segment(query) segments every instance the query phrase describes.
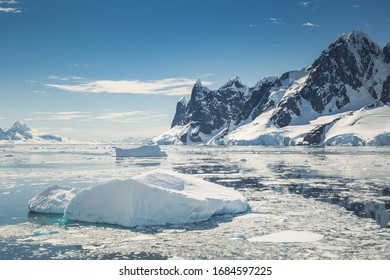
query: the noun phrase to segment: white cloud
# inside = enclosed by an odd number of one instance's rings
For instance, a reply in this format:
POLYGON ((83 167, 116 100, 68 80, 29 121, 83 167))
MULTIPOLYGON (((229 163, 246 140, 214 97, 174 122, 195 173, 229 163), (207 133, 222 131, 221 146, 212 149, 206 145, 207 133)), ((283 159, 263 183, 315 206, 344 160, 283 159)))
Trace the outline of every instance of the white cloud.
POLYGON ((35 115, 28 120, 51 120, 55 121, 59 120, 62 121, 88 119, 92 117, 91 113, 87 112, 77 111, 66 111, 62 112, 34 112, 33 115, 35 115))
POLYGON ((306 22, 306 23, 301 24, 306 27, 319 27, 321 26, 310 22, 306 22))
POLYGON ((254 24, 249 24, 248 27, 253 28, 257 26, 254 24))
POLYGON ((274 24, 284 24, 283 19, 274 17, 270 17, 272 18, 268 18, 264 19, 269 23, 274 24))
POLYGON ((354 5, 353 8, 360 8, 360 5, 354 5))
POLYGON ((125 123, 137 123, 146 121, 150 122, 151 121, 160 121, 162 117, 163 118, 166 118, 170 116, 163 114, 161 114, 155 115, 150 112, 140 111, 132 111, 128 112, 109 112, 101 113, 100 115, 93 118, 95 120, 107 121, 125 123))
POLYGON ((74 121, 87 122, 96 120, 100 121, 104 121, 124 123, 138 123, 148 121, 161 121, 162 118, 168 118, 170 115, 162 114, 153 114, 152 112, 140 111, 118 112, 108 111, 110 112, 95 113, 79 111, 65 111, 61 112, 34 112, 32 116, 24 120, 33 121, 41 120, 50 121, 74 121))
POLYGON ((12 0, 0 0, 0 4, 9 4, 7 5, 18 4, 19 2, 20 1, 12 0))
POLYGON ((13 0, 0 0, 0 5, 3 5, 0 8, 0 14, 1 12, 6 13, 20 13, 23 11, 20 8, 10 7, 7 6, 17 4, 20 2, 13 0))
POLYGON ((306 8, 310 6, 311 2, 302 2, 299 4, 306 8))
MULTIPOLYGON (((95 93, 115 93, 142 94, 169 95, 173 96, 190 94, 193 86, 196 82, 196 80, 187 78, 177 77, 179 78, 172 78, 157 80, 142 81, 138 80, 100 80, 84 82, 76 84, 45 84, 45 86, 58 89, 72 92, 95 93)), ((212 82, 206 81, 202 81, 203 84, 207 86, 212 84, 212 82)))
POLYGON ((85 80, 85 78, 78 76, 71 76, 63 77, 54 75, 50 75, 49 74, 48 79, 55 80, 65 81, 74 80, 85 80))
POLYGON ((14 8, 4 7, 0 7, 0 14, 1 12, 8 13, 21 13, 21 9, 19 8, 14 8))

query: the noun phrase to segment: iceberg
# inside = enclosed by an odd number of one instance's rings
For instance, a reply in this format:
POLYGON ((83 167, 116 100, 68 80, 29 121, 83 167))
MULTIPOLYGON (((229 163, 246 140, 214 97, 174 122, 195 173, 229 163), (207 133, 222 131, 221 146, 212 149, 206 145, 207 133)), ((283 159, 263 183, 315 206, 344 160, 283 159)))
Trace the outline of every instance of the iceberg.
POLYGON ((64 215, 66 219, 87 222, 114 224, 127 227, 191 223, 204 221, 217 214, 231 214, 245 212, 248 206, 246 199, 237 191, 188 175, 181 174, 173 171, 161 170, 156 170, 124 180, 116 180, 83 190, 74 197, 66 207, 64 215))
POLYGON ((80 190, 80 189, 70 187, 66 186, 61 186, 55 185, 46 189, 37 195, 32 198, 28 203, 28 207, 29 211, 40 213, 63 214, 66 207, 70 201, 80 190))
POLYGON ((234 214, 247 211, 248 203, 244 196, 238 191, 188 175, 168 170, 155 170, 135 176, 130 179, 110 181, 104 184, 82 189, 77 189, 69 187, 51 186, 31 199, 28 204, 29 211, 43 213, 64 214, 65 219, 86 222, 114 224, 127 227, 192 223, 206 221, 213 215, 234 214))
POLYGON ((116 156, 117 157, 167 157, 167 156, 166 152, 162 151, 158 145, 145 145, 136 148, 126 149, 119 148, 115 148, 116 156))

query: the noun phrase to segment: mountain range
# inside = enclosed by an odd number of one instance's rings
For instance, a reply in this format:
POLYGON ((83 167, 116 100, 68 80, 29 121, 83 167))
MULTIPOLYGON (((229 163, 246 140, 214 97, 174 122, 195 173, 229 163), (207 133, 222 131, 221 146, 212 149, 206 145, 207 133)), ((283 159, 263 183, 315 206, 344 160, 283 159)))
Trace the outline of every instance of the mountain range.
POLYGON ((19 121, 18 121, 14 123, 12 127, 4 131, 4 130, 0 128, 0 141, 4 140, 9 141, 42 141, 61 142, 63 141, 62 137, 55 135, 41 133, 38 131, 30 128, 25 124, 19 121))
POLYGON ((238 77, 233 78, 219 88, 211 91, 199 80, 194 84, 189 102, 183 98, 178 102, 171 129, 152 140, 159 144, 221 144, 244 145, 390 145, 390 42, 382 48, 365 33, 360 31, 352 31, 349 35, 342 34, 322 52, 312 65, 306 68, 287 72, 278 77, 265 77, 251 87, 242 83, 238 77))

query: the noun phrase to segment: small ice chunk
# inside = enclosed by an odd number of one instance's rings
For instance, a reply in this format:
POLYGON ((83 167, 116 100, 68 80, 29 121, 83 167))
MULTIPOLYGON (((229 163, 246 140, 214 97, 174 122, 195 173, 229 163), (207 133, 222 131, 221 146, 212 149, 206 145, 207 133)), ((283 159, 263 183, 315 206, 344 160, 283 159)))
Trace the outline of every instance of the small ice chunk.
POLYGON ((78 189, 67 186, 61 186, 55 185, 46 189, 37 195, 32 198, 28 203, 28 207, 29 211, 41 213, 63 214, 65 209, 69 202, 80 190, 78 189))
POLYGON ((248 241, 253 242, 272 242, 277 243, 298 242, 315 242, 321 240, 324 236, 322 235, 307 231, 283 231, 279 232, 267 235, 249 238, 248 241))
POLYGON ((37 236, 50 235, 54 234, 58 234, 59 232, 57 230, 47 229, 38 229, 34 231, 33 230, 32 235, 37 236))
POLYGON ((135 241, 141 241, 152 240, 156 239, 155 237, 150 235, 142 234, 143 235, 138 235, 134 237, 130 238, 130 240, 135 241))
POLYGON ((230 235, 230 239, 237 240, 242 240, 246 239, 246 238, 245 234, 241 233, 233 233, 231 234, 230 235))
POLYGON ((162 151, 159 145, 145 145, 136 148, 126 149, 117 148, 115 149, 116 155, 116 157, 167 157, 167 156, 166 152, 162 151))

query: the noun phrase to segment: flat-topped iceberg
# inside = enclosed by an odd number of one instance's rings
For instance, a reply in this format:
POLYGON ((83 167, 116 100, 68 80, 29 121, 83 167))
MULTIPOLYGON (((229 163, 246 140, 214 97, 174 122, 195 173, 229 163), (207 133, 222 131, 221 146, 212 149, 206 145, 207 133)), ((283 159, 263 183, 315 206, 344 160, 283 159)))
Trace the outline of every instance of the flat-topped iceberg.
POLYGON ((63 214, 66 207, 70 201, 80 190, 80 189, 70 187, 66 186, 61 186, 56 185, 49 187, 37 195, 32 198, 28 203, 28 207, 29 211, 41 213, 63 214))
MULTIPOLYGON (((114 224, 129 227, 155 225, 178 224, 199 222, 207 220, 213 215, 224 214, 233 214, 247 211, 248 203, 243 195, 235 190, 188 175, 166 170, 155 170, 124 180, 116 180, 100 185, 81 190, 66 205, 64 215, 65 219, 88 222, 114 224)), ((47 210, 52 208, 47 207, 48 202, 45 202, 47 210)), ((39 204, 34 207, 39 209, 39 204)))
POLYGON ((159 145, 146 145, 135 148, 125 149, 119 148, 115 148, 116 156, 117 157, 167 157, 167 156, 166 152, 162 151, 159 145))

